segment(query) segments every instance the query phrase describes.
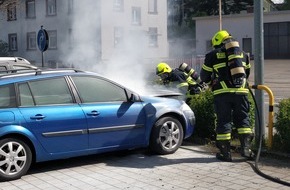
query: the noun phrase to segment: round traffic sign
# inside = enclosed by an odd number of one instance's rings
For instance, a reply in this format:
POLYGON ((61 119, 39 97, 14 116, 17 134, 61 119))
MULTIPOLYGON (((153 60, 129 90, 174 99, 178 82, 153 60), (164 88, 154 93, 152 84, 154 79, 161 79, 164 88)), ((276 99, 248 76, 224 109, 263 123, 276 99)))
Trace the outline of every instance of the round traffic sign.
POLYGON ((41 28, 38 33, 37 38, 37 40, 38 48, 41 49, 39 50, 43 52, 47 50, 49 41, 48 38, 48 34, 46 30, 41 27, 41 28))

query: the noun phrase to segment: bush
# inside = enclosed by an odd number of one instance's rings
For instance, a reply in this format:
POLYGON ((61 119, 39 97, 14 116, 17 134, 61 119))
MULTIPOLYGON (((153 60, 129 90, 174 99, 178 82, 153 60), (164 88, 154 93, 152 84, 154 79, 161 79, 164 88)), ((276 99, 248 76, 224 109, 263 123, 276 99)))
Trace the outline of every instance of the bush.
POLYGON ((256 109, 254 100, 251 94, 249 93, 248 97, 250 104, 250 108, 249 115, 251 128, 253 129, 255 125, 255 111, 256 109))
POLYGON ((274 123, 274 128, 275 128, 277 132, 274 137, 273 143, 274 143, 273 147, 278 148, 279 148, 279 150, 287 152, 285 153, 290 153, 290 97, 289 99, 285 99, 281 101, 278 105, 278 110, 275 114, 276 119, 276 123, 274 123))
POLYGON ((190 96, 190 101, 188 102, 190 107, 194 111, 196 119, 196 123, 193 136, 195 137, 205 138, 213 140, 215 139, 215 125, 216 117, 214 109, 213 96, 212 92, 209 90, 207 90, 199 94, 190 96))

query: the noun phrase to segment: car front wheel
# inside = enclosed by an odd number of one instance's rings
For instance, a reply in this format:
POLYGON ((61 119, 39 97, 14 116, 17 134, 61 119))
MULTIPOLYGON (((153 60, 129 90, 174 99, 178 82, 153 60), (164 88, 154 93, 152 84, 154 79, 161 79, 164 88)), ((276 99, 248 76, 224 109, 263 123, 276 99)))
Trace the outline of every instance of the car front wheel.
POLYGON ((159 154, 171 154, 175 152, 181 145, 183 140, 183 129, 181 123, 176 119, 172 117, 163 117, 158 120, 155 124, 152 130, 150 140, 150 149, 155 152, 159 154))
POLYGON ((4 139, 0 140, 0 181, 4 181, 13 180, 17 179, 26 174, 31 164, 32 160, 32 155, 31 151, 29 147, 26 143, 19 139, 7 138, 8 139, 4 139))

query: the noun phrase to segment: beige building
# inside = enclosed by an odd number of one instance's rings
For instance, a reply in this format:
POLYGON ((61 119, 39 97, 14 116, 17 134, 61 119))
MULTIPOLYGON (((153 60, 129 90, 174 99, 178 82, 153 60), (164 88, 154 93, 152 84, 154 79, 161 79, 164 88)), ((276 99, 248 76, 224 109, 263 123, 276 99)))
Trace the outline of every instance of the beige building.
POLYGON ((12 1, 8 4, 2 4, 0 19, 0 40, 8 42, 10 51, 15 56, 22 56, 39 66, 42 62, 42 52, 38 49, 37 38, 38 32, 42 26, 48 33, 48 37, 49 41, 48 48, 43 54, 44 66, 56 67, 62 65, 85 66, 89 66, 102 62, 109 62, 120 57, 131 61, 135 60, 148 62, 149 60, 168 56, 167 29, 167 0, 84 0, 80 1, 76 0, 44 0, 40 1, 32 0, 19 0, 17 1, 12 1))
MULTIPOLYGON (((271 12, 264 12, 263 16, 264 26, 264 55, 265 59, 290 59, 290 11, 273 11, 271 12)), ((254 54, 254 13, 244 13, 243 14, 229 15, 222 16, 222 28, 229 31, 240 43, 240 44, 245 51, 254 54)), ((211 39, 214 34, 219 30, 219 16, 210 16, 208 17, 199 17, 193 18, 196 22, 196 54, 203 55, 211 49, 211 39)))

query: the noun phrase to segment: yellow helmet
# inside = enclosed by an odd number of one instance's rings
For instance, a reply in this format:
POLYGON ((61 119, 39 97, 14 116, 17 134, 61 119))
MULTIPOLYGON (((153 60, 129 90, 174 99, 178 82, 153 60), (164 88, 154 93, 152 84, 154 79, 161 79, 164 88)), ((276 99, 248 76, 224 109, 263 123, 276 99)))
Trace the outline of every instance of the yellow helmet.
POLYGON ((163 74, 164 73, 168 73, 172 71, 172 70, 168 64, 163 62, 162 62, 158 64, 156 68, 156 74, 159 75, 163 74))
POLYGON ((212 41, 212 45, 213 47, 218 46, 222 44, 224 40, 231 38, 233 37, 225 30, 221 30, 219 31, 213 36, 212 41))

